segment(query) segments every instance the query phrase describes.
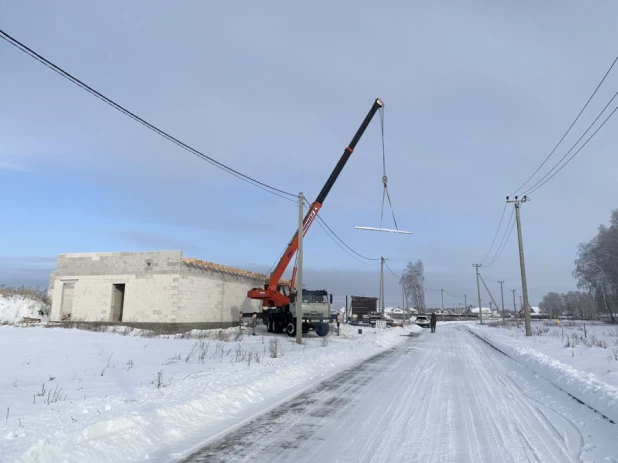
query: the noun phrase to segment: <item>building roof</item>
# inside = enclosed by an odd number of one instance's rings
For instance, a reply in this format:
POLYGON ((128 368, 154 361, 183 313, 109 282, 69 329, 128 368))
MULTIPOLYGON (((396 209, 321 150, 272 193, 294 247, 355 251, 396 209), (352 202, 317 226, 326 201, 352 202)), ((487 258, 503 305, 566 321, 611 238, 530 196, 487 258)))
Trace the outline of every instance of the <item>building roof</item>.
MULTIPOLYGON (((244 276, 257 279, 265 280, 269 279, 267 275, 247 270, 237 268, 214 263, 193 258, 182 258, 182 261, 186 264, 223 272, 240 276, 244 276)), ((281 279, 278 284, 285 285, 291 285, 291 279, 281 279)))
POLYGON ((193 258, 182 258, 183 262, 188 265, 192 265, 213 270, 221 271, 222 272, 264 280, 268 278, 266 275, 251 271, 237 268, 200 260, 193 258))

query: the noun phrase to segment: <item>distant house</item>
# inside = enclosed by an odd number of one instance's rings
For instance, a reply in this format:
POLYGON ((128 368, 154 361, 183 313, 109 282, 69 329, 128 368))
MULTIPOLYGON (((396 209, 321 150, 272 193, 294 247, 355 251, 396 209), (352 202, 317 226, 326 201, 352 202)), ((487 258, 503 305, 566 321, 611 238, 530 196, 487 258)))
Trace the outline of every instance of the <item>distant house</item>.
MULTIPOLYGON (((478 315, 479 313, 479 308, 472 308, 467 310, 474 315, 478 315)), ((482 313, 490 315, 492 312, 490 308, 482 308, 482 313)))

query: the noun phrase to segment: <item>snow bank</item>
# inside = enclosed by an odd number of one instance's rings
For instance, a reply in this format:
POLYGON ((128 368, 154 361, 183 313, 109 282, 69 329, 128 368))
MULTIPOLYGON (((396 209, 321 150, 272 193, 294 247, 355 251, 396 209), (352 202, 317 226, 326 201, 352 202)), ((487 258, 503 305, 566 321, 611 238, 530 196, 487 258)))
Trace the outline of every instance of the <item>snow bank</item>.
POLYGON ((12 325, 21 322, 24 317, 35 318, 41 319, 42 323, 49 320, 49 316, 44 314, 42 316, 39 311, 43 312, 44 309, 48 309, 50 308, 40 301, 31 299, 20 295, 6 296, 0 295, 0 324, 7 324, 12 325))
POLYGON ((501 335, 488 332, 487 328, 467 325, 467 329, 507 355, 580 401, 589 406, 618 424, 618 388, 601 380, 594 374, 578 370, 536 350, 525 346, 517 345, 513 340, 501 335))
POLYGON ((151 338, 68 329, 35 327, 28 329, 0 328, 0 350, 13 352, 0 358, 0 406, 10 409, 8 424, 0 437, 0 454, 8 461, 37 462, 76 461, 168 461, 271 408, 278 406, 295 394, 356 363, 405 341, 402 335, 423 330, 415 325, 406 328, 376 329, 364 328, 361 336, 356 328, 344 325, 341 336, 331 335, 327 339, 309 335, 301 347, 286 336, 269 334, 260 326, 256 337, 246 330, 242 339, 223 342, 214 333, 207 339, 151 338), (271 342, 278 341, 278 356, 270 357, 271 342), (59 390, 58 400, 54 401, 54 390, 59 390))

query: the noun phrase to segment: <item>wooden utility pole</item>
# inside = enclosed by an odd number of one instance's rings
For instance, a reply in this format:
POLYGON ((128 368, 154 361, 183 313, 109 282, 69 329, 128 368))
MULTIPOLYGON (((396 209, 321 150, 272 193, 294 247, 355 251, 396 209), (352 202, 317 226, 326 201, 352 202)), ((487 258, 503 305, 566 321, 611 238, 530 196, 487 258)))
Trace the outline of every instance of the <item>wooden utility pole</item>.
POLYGON ((530 319, 530 309, 528 295, 526 275, 524 254, 524 250, 522 232, 520 214, 520 203, 526 202, 530 199, 526 196, 523 196, 520 200, 516 195, 514 200, 510 200, 507 196, 507 203, 510 202, 514 203, 515 209, 518 234, 518 238, 520 261, 520 266, 522 283, 523 305, 525 324, 525 330, 526 336, 532 336, 532 333, 530 319))
POLYGON ((503 287, 503 283, 506 281, 502 280, 498 280, 499 285, 500 283, 501 290, 501 294, 502 312, 502 317, 504 320, 505 316, 504 300, 503 287))
POLYGON ((303 248, 303 227, 304 205, 304 196, 302 192, 300 192, 298 197, 299 205, 299 219, 298 238, 297 261, 297 265, 296 286, 297 290, 296 301, 296 344, 302 344, 302 315, 303 317, 302 305, 303 299, 302 290, 303 248))
POLYGON ((482 306, 480 289, 479 274, 479 268, 482 267, 482 264, 472 264, 472 266, 476 268, 477 291, 478 295, 479 313, 480 320, 480 324, 483 324, 482 313, 482 306))

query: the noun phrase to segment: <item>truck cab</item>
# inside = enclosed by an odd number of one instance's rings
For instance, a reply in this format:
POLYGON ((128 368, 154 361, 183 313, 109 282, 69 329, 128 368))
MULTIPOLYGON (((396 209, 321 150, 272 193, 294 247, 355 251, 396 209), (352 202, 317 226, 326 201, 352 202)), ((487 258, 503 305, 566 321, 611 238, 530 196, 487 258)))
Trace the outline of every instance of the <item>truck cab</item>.
MULTIPOLYGON (((303 290, 302 295, 303 299, 302 304, 302 316, 303 322, 311 322, 328 323, 330 316, 330 302, 329 295, 326 290, 303 290)), ((296 293, 295 291, 291 299, 290 312, 293 317, 297 317, 297 306, 298 308, 296 293)))
MULTIPOLYGON (((329 333, 330 311, 332 296, 325 290, 303 290, 302 294, 303 298, 302 305, 302 329, 303 333, 307 333, 313 329, 318 336, 325 336, 329 333)), ((296 320, 298 307, 297 300, 297 295, 295 291, 291 292, 288 285, 278 285, 278 290, 283 294, 290 297, 290 303, 287 307, 275 308, 265 308, 262 314, 262 316, 269 332, 281 332, 285 331, 289 336, 295 336, 296 332, 296 320)))

